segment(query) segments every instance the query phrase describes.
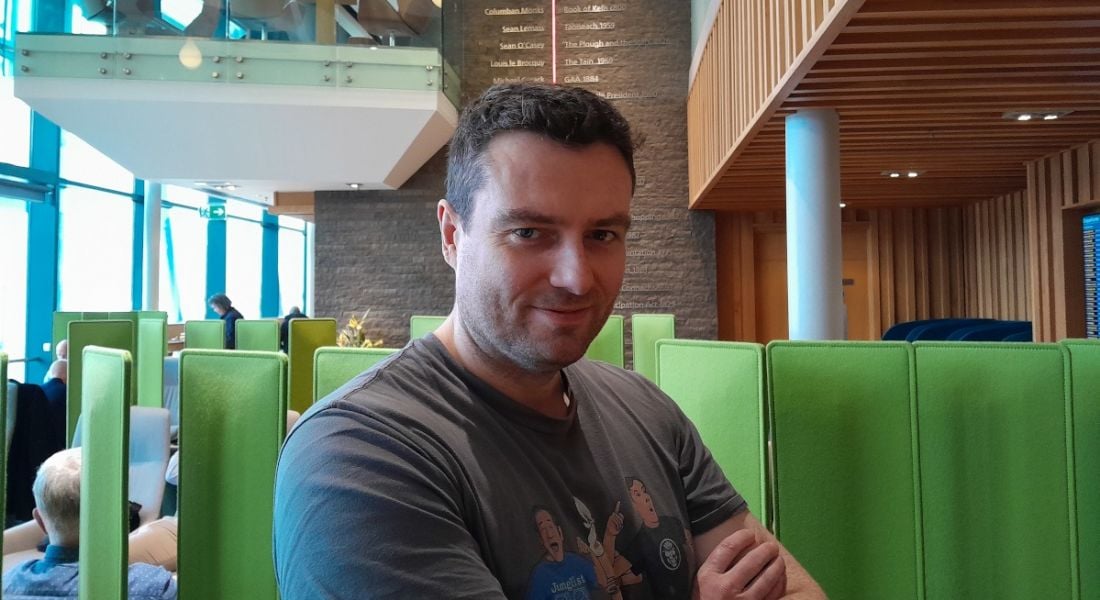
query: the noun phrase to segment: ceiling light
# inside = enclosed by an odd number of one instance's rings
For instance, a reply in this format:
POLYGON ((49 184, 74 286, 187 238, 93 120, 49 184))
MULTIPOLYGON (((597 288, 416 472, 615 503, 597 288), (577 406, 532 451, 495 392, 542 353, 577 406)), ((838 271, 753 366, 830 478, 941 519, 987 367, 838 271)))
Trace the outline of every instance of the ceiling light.
POLYGON ((889 175, 890 178, 900 178, 901 174, 897 172, 890 172, 889 175))
POLYGON ((1046 121, 1056 120, 1061 116, 1055 113, 1050 113, 1043 116, 1043 120, 1046 121))
POLYGON ((357 190, 361 188, 363 184, 357 183, 348 183, 347 186, 348 187, 353 190, 357 190))
POLYGON ((198 69, 201 65, 203 58, 200 50, 192 38, 188 38, 181 48, 178 54, 178 58, 182 66, 190 70, 198 69))
POLYGON ((842 208, 842 209, 847 207, 847 204, 843 202, 841 202, 840 204, 839 202, 839 207, 842 208))
POLYGON ((908 178, 914 178, 918 177, 920 173, 916 171, 910 171, 906 174, 908 178))
POLYGON ((1033 116, 1029 113, 1023 113, 1025 114, 1020 114, 1016 116, 1016 120, 1021 121, 1028 121, 1032 120, 1033 116))

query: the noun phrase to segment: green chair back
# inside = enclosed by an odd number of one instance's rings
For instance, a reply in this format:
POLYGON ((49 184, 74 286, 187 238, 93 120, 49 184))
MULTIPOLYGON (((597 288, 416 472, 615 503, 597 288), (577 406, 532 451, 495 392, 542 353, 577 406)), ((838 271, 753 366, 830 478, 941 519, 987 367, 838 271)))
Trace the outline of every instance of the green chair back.
POLYGON ((235 326, 236 350, 275 352, 280 350, 279 340, 280 330, 278 321, 273 319, 249 320, 237 320, 235 326))
POLYGON ((1070 359, 1070 374, 1073 414, 1074 465, 1076 488, 1077 536, 1080 571, 1080 598, 1100 598, 1100 479, 1097 475, 1100 471, 1100 340, 1067 340, 1062 342, 1068 351, 1070 359))
POLYGON ((410 317, 410 340, 418 339, 435 330, 446 320, 446 316, 414 315, 410 317))
POLYGON ((1072 484, 1068 461, 1067 434, 1068 391, 1065 379, 1066 353, 1058 344, 931 342, 915 344, 916 403, 925 562, 925 590, 927 600, 966 598, 1030 599, 1037 598, 1076 598, 1074 547, 1069 492, 1072 484))
POLYGON ((320 319, 298 318, 290 321, 288 350, 289 368, 290 409, 301 413, 306 411, 313 402, 314 386, 313 380, 314 354, 318 348, 336 345, 336 321, 332 319, 320 319))
MULTIPOLYGON (((125 600, 128 596, 128 514, 129 439, 131 358, 128 351, 98 347, 82 348, 83 362, 82 394, 85 401, 83 417, 79 563, 80 567, 79 594, 82 599, 125 600)), ((70 324, 70 331, 79 322, 70 324)))
POLYGON ((765 393, 764 348, 757 344, 684 340, 662 340, 657 343, 658 367, 658 384, 680 407, 697 428, 702 439, 729 480, 748 503, 751 511, 766 524, 770 516, 767 500, 766 484, 764 403, 765 393))
POLYGON ((55 311, 53 314, 52 331, 52 348, 56 354, 57 344, 62 340, 66 339, 68 335, 68 326, 71 321, 85 320, 82 312, 62 311, 55 311))
POLYGON ((657 376, 656 342, 663 339, 675 339, 675 317, 670 314, 634 314, 631 318, 633 369, 655 383, 657 376))
POLYGON ((141 317, 138 320, 137 347, 137 359, 135 367, 137 382, 137 390, 136 405, 159 408, 163 406, 164 368, 165 351, 167 336, 166 319, 141 317))
POLYGON ((314 385, 313 402, 317 402, 343 385, 358 375, 397 351, 396 349, 382 348, 346 348, 324 347, 316 350, 314 358, 314 385))
MULTIPOLYGON (((129 321, 133 324, 134 340, 132 347, 137 348, 138 323, 139 315, 138 311, 113 311, 107 313, 106 320, 124 320, 129 321)), ((136 353, 133 357, 135 368, 139 358, 136 353)))
MULTIPOLYGON (((128 358, 134 355, 133 340, 133 324, 129 321, 105 321, 70 321, 68 327, 69 353, 68 376, 66 389, 67 401, 67 417, 66 440, 71 442, 82 410, 82 398, 84 371, 83 364, 85 347, 97 346, 128 351, 128 358)), ((133 389, 126 398, 132 399, 133 389)), ((132 381, 128 376, 127 380, 132 386, 132 381)))
POLYGON ((624 339, 624 318, 620 315, 611 315, 589 347, 585 355, 587 359, 602 361, 620 367, 625 366, 624 339))
POLYGON ((224 349, 225 343, 225 322, 219 319, 195 320, 185 322, 185 349, 224 349))
POLYGON ((180 355, 180 468, 178 494, 179 519, 178 542, 179 599, 186 600, 274 599, 278 597, 272 558, 273 497, 276 461, 285 434, 287 403, 287 358, 281 353, 236 351, 186 350, 180 355))
POLYGON ((913 440, 912 348, 906 343, 812 342, 778 342, 768 344, 767 354, 776 490, 777 536, 815 578, 830 598, 916 600, 922 598, 919 531, 920 523, 913 440))

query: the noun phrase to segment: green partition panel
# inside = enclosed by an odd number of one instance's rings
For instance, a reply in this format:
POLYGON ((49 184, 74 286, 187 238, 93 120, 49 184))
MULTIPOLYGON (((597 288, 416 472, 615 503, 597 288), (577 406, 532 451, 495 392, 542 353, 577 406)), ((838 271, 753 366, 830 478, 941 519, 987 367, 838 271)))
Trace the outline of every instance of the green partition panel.
POLYGON ((358 375, 397 351, 397 349, 381 348, 344 348, 324 347, 316 350, 314 358, 314 383, 313 402, 317 401, 334 391, 358 375))
POLYGON ((287 358, 281 353, 236 351, 186 350, 180 356, 180 446, 178 560, 179 599, 188 600, 274 599, 278 597, 272 558, 273 491, 278 452, 285 435, 287 403, 287 358))
POLYGON ((1067 340, 1062 342, 1069 352, 1071 391, 1073 402, 1074 469, 1076 476, 1076 498, 1077 532, 1080 572, 1080 597, 1088 599, 1100 598, 1100 475, 1100 386, 1100 340, 1067 340))
POLYGON ((663 340, 657 343, 658 365, 658 384, 680 407, 697 428, 702 439, 729 480, 748 503, 754 515, 766 524, 770 516, 766 489, 764 400, 765 395, 764 348, 757 344, 684 340, 663 340))
POLYGON ((134 369, 136 373, 137 405, 158 408, 163 406, 164 367, 165 349, 167 334, 166 321, 159 318, 149 318, 141 317, 138 321, 137 348, 137 360, 134 369))
POLYGON ((913 430, 912 347, 904 342, 781 342, 768 344, 767 358, 773 444, 777 536, 833 599, 922 599, 920 524, 913 430))
POLYGON ((184 331, 185 343, 185 349, 224 349, 225 341, 225 322, 219 319, 210 320, 194 320, 186 322, 184 331))
POLYGON ((620 367, 625 366, 624 341, 624 318, 620 315, 611 315, 589 347, 585 355, 587 359, 602 361, 620 367))
MULTIPOLYGON (((119 312, 108 312, 106 318, 108 320, 127 320, 134 324, 134 329, 135 341, 133 347, 137 347, 136 339, 138 326, 139 313, 136 311, 121 311, 119 312)), ((138 361, 139 357, 138 358, 135 354, 134 359, 135 366, 138 361)))
MULTIPOLYGON (((69 352, 68 377, 66 389, 67 399, 67 419, 66 440, 71 441, 75 432, 76 425, 82 409, 82 396, 84 371, 83 366, 83 351, 86 346, 97 346, 125 350, 131 357, 134 353, 133 342, 133 324, 129 321, 71 321, 68 328, 69 352)), ((128 398, 132 398, 132 389, 128 398)))
POLYGON ((415 315, 410 317, 410 340, 418 339, 435 330, 446 320, 447 316, 437 316, 415 315))
POLYGON ((278 321, 273 319, 251 320, 237 320, 235 325, 236 345, 237 350, 274 352, 280 350, 279 341, 280 330, 278 321))
MULTIPOLYGON (((142 319, 161 319, 167 327, 168 319, 168 314, 164 311, 137 311, 139 320, 142 319)), ((168 350, 168 339, 165 335, 163 353, 166 357, 169 353, 168 350)))
POLYGON ((634 370, 655 383, 657 374, 656 341, 663 339, 675 339, 675 319, 673 314, 634 314, 631 318, 633 365, 634 370))
MULTIPOLYGON (((79 565, 83 576, 79 578, 80 599, 125 600, 128 596, 127 574, 128 564, 128 514, 129 439, 131 356, 128 351, 96 347, 83 348, 83 373, 82 394, 85 400, 81 452, 82 462, 81 485, 79 565)), ((75 321, 70 327, 70 332, 79 323, 75 321)))
POLYGON ((1039 598, 1077 598, 1069 492, 1072 484, 1068 465, 1066 353, 1058 344, 928 342, 915 344, 916 404, 923 524, 926 599, 932 600, 966 598, 1030 599, 1039 598))
POLYGON ((337 333, 335 319, 320 319, 298 318, 290 321, 288 350, 289 368, 289 401, 290 409, 300 412, 307 410, 312 403, 314 390, 313 383, 314 354, 318 348, 326 346, 335 346, 337 333))
POLYGON ((68 332, 68 324, 72 321, 83 320, 83 313, 79 312, 67 312, 57 311, 53 313, 52 340, 52 348, 56 357, 56 346, 62 340, 67 338, 68 332))

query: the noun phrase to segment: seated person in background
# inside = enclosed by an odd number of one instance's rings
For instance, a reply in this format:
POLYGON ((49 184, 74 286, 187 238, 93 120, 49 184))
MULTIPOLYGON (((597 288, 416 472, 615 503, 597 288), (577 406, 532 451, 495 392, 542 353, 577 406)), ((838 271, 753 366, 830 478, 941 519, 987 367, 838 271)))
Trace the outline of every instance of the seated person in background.
POLYGON ((290 311, 282 320, 280 327, 280 348, 284 353, 288 351, 289 335, 289 323, 292 319, 299 318, 305 318, 307 317, 298 306, 292 306, 290 311))
POLYGON ((59 358, 53 362, 49 368, 45 377, 45 381, 41 386, 43 392, 50 406, 52 412, 59 413, 61 418, 64 419, 66 407, 67 369, 67 359, 59 358))
MULTIPOLYGON (((70 449, 56 453, 43 463, 39 470, 33 488, 36 504, 33 514, 35 521, 47 532, 50 542, 42 559, 31 560, 18 566, 4 576, 4 598, 24 600, 54 598, 78 598, 79 558, 81 453, 79 449, 70 449)), ((144 564, 136 564, 129 567, 129 599, 134 600, 152 600, 173 599, 177 597, 176 584, 170 573, 162 568, 144 564)))
POLYGON ((213 294, 208 301, 209 306, 225 321, 225 349, 235 349, 235 324, 237 320, 244 318, 240 312, 232 306, 230 299, 223 293, 213 294))

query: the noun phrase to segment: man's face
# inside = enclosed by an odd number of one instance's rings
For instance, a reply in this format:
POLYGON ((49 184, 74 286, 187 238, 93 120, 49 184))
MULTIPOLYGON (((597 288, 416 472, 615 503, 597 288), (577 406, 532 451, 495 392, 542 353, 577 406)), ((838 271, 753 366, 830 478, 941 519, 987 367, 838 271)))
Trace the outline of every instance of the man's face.
POLYGON ((616 149, 606 143, 571 149, 528 132, 510 132, 496 137, 487 147, 484 186, 474 194, 473 210, 455 232, 455 256, 448 258, 456 272, 456 306, 463 328, 486 356, 528 372, 556 371, 580 359, 609 316, 621 285, 625 268, 625 245, 632 191, 628 166, 616 149))
POLYGON ((656 527, 659 523, 659 519, 653 505, 651 496, 648 493, 644 484, 639 480, 634 480, 631 485, 629 490, 631 495, 632 504, 637 514, 642 520, 647 527, 656 527))
POLYGON ((220 316, 224 315, 226 311, 220 306, 213 303, 209 305, 212 310, 217 314, 220 316))
POLYGON ((547 511, 539 511, 535 514, 535 520, 542 544, 549 559, 558 562, 562 561, 564 557, 563 537, 561 528, 557 526, 552 517, 547 511))

